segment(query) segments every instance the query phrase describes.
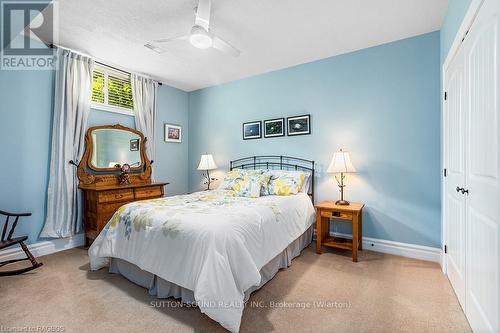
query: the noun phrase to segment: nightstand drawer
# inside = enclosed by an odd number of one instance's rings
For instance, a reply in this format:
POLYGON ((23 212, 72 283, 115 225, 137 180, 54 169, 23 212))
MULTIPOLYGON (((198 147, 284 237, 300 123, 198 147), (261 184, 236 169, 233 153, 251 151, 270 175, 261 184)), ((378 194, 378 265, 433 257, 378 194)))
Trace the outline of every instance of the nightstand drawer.
POLYGON ((352 220, 352 216, 353 216, 351 212, 345 212, 329 211, 321 210, 321 216, 323 217, 332 218, 336 218, 343 219, 352 220))

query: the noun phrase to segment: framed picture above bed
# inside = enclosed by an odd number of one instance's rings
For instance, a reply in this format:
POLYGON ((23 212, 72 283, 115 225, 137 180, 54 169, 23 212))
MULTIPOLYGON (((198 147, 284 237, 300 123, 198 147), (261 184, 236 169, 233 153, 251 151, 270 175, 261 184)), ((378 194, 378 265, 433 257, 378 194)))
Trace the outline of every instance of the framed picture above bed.
POLYGON ((311 134, 310 115, 303 115, 299 116, 287 117, 287 130, 288 136, 305 135, 311 134))
POLYGON ((164 126, 164 141, 166 142, 170 142, 181 143, 182 141, 182 127, 178 125, 171 124, 165 123, 164 126))
POLYGON ((251 122, 243 123, 243 140, 256 139, 260 139, 262 136, 261 126, 262 122, 260 121, 253 121, 255 122, 251 122))
POLYGON ((274 137, 284 136, 285 134, 285 119, 283 118, 278 118, 276 119, 264 120, 264 136, 265 138, 274 137))

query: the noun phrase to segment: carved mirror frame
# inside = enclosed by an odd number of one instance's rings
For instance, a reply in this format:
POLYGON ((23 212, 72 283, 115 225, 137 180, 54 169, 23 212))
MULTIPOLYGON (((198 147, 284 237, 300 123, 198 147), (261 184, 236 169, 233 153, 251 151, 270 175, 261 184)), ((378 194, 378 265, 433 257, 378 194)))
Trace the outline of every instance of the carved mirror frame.
POLYGON ((120 168, 97 168, 91 164, 93 149, 92 131, 100 129, 112 129, 128 131, 140 136, 140 144, 141 166, 137 167, 131 168, 130 177, 131 183, 139 184, 144 183, 151 183, 151 174, 152 170, 151 165, 152 161, 148 159, 146 152, 146 145, 147 139, 141 132, 131 128, 117 124, 115 125, 109 125, 95 126, 88 129, 85 136, 85 151, 79 164, 77 174, 80 184, 100 186, 115 185, 119 184, 118 177, 120 172, 120 168))

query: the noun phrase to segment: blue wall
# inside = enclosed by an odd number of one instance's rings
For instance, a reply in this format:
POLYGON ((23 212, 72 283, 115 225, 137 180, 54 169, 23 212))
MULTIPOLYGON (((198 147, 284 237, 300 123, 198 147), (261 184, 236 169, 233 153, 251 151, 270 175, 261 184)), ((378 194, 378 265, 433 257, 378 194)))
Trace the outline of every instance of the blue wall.
MULTIPOLYGON (((50 138, 53 100, 54 72, 50 71, 0 71, 0 138, 2 143, 0 150, 0 209, 11 211, 29 211, 34 214, 18 224, 17 234, 29 235, 29 243, 36 242, 44 222, 50 153, 50 138)), ((159 88, 158 106, 157 153, 162 156, 156 159, 157 181, 167 181, 171 183, 167 190, 167 195, 187 192, 188 175, 187 170, 187 139, 181 144, 163 142, 163 122, 174 122, 183 126, 187 133, 188 94, 177 89, 164 85, 159 88)), ((134 117, 92 109, 89 118, 89 126, 118 123, 130 127, 135 127, 134 117)))
MULTIPOLYGON (((230 159, 261 153, 288 154, 313 159, 318 162, 317 200, 334 199, 339 195, 334 180, 325 171, 332 153, 341 147, 349 150, 359 172, 348 179, 347 198, 367 203, 364 236, 438 247, 440 243, 440 151, 439 80, 440 46, 439 31, 408 39, 257 76, 194 92, 190 94, 164 85, 160 87, 158 101, 157 156, 156 160, 157 180, 170 182, 168 194, 184 193, 189 190, 202 189, 200 174, 196 169, 200 154, 206 151, 213 153, 220 167, 218 174, 220 179, 230 159), (243 141, 241 137, 241 122, 304 114, 312 114, 312 135, 243 141), (183 144, 163 142, 163 126, 165 122, 183 125, 183 144)), ((45 71, 0 71, 0 137, 4 143, 1 147, 0 209, 33 212, 33 216, 19 224, 18 234, 29 234, 31 243, 36 242, 44 220, 48 175, 51 117, 54 73, 45 71)), ((92 109, 88 126, 119 123, 134 128, 133 117, 92 109)))
POLYGON ((335 199, 338 195, 336 183, 325 171, 333 153, 340 148, 348 149, 359 173, 349 177, 346 195, 348 200, 366 202, 364 236, 436 247, 440 246, 440 45, 439 31, 428 34, 281 70, 193 92, 189 97, 189 178, 191 191, 202 188, 200 173, 196 169, 201 153, 212 153, 219 167, 218 175, 221 179, 230 159, 259 154, 284 154, 315 160, 318 164, 316 200, 335 199), (303 114, 312 114, 312 135, 242 141, 241 127, 243 122, 303 114))
POLYGON ((441 64, 443 64, 460 26, 465 15, 471 3, 471 0, 449 0, 447 12, 444 19, 440 32, 441 46, 440 45, 441 55, 441 64))
MULTIPOLYGON (((45 208, 48 173, 50 136, 54 76, 52 71, 0 71, 0 138, 2 143, 0 147, 0 209, 10 211, 28 211, 33 213, 32 217, 22 219, 16 230, 18 235, 29 235, 29 243, 36 241, 43 224, 45 208)), ((4 226, 2 220, 0 225, 4 226)))

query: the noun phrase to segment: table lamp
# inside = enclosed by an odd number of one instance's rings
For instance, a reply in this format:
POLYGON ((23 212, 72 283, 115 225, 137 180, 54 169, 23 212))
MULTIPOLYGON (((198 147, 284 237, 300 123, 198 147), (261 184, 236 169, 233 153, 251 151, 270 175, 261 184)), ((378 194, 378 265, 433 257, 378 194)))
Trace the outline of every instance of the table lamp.
POLYGON ((211 178, 209 172, 209 170, 213 170, 217 168, 217 166, 215 163, 212 155, 207 153, 202 155, 201 154, 201 158, 199 164, 197 168, 199 170, 206 171, 202 174, 206 179, 206 180, 204 184, 208 185, 206 190, 210 190, 210 185, 212 181, 217 180, 216 178, 211 178))
POLYGON ((341 198, 334 203, 340 205, 349 205, 350 203, 344 199, 343 191, 345 186, 344 183, 345 173, 352 173, 356 171, 352 163, 348 152, 344 151, 341 148, 340 151, 334 153, 333 157, 327 170, 327 173, 331 173, 340 174, 339 178, 335 175, 336 180, 337 180, 340 191, 341 198))

